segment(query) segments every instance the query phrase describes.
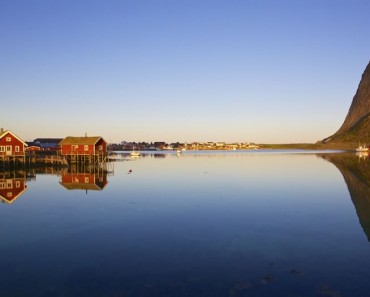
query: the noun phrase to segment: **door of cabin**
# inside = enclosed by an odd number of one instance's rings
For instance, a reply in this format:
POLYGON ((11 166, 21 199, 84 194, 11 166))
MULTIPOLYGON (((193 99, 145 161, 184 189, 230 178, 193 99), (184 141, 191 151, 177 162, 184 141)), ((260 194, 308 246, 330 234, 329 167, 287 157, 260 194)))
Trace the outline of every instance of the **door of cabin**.
POLYGON ((9 155, 7 156, 12 155, 12 146, 8 145, 7 147, 6 145, 6 155, 9 155))

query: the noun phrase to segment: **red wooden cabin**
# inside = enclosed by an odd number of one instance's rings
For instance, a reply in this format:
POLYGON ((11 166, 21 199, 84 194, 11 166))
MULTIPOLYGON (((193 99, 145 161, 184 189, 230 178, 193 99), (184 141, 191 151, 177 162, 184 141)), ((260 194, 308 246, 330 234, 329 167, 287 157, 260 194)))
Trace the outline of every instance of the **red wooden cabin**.
POLYGON ((27 145, 24 141, 17 136, 15 134, 8 130, 5 131, 1 129, 0 134, 0 157, 24 157, 27 145))
POLYGON ((59 143, 62 156, 63 155, 106 155, 107 151, 107 142, 103 138, 99 136, 93 137, 76 137, 68 136, 59 143))

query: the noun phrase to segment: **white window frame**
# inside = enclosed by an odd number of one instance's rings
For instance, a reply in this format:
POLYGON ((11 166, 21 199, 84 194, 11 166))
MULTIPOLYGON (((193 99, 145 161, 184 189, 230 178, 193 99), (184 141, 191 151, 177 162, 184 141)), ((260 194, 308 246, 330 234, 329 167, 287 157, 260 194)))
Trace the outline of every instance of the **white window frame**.
POLYGON ((6 137, 6 142, 11 142, 11 137, 6 137))
POLYGON ((0 152, 5 152, 6 151, 5 146, 0 146, 0 152))
POLYGON ((20 147, 19 146, 15 146, 15 152, 20 152, 20 147))
POLYGON ((84 151, 88 151, 89 150, 89 146, 88 145, 84 145, 84 151))

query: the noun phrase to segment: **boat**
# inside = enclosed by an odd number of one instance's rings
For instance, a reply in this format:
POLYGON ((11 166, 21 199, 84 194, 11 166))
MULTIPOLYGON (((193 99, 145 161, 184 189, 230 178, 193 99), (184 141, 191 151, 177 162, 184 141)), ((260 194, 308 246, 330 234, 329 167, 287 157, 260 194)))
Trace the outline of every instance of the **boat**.
POLYGON ((140 156, 140 152, 139 151, 135 151, 133 147, 132 153, 131 151, 130 156, 132 157, 136 157, 140 156))
POLYGON ((356 148, 356 152, 366 152, 370 149, 364 144, 364 146, 362 146, 359 144, 360 145, 356 148))
POLYGON ((356 156, 361 160, 366 160, 368 157, 368 152, 366 151, 364 152, 356 152, 356 156))
POLYGON ((136 151, 134 151, 129 154, 131 155, 129 156, 136 157, 140 156, 140 152, 136 151))

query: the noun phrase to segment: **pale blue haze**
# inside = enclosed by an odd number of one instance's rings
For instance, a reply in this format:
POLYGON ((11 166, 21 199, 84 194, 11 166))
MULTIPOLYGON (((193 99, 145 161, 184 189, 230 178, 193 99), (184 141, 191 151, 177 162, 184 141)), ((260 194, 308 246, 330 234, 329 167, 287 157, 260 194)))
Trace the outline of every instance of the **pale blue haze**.
POLYGON ((122 140, 145 141, 249 141, 270 143, 293 142, 313 142, 334 133, 343 122, 363 72, 369 60, 370 41, 368 37, 370 1, 294 1, 188 0, 54 1, 0 0, 0 127, 11 130, 25 140, 41 137, 63 137, 69 135, 102 135, 107 141, 118 142, 122 140))

